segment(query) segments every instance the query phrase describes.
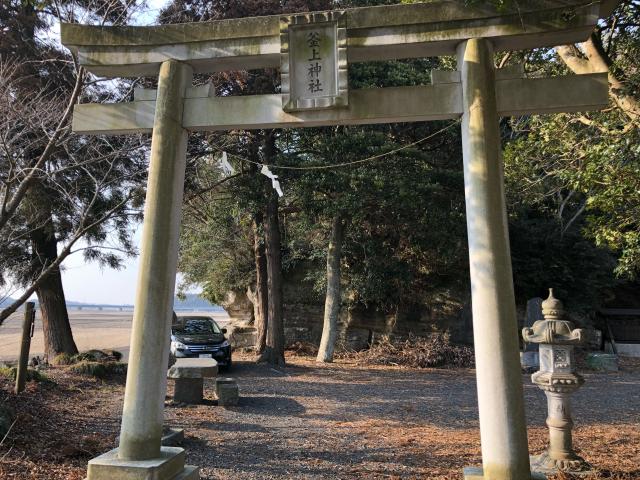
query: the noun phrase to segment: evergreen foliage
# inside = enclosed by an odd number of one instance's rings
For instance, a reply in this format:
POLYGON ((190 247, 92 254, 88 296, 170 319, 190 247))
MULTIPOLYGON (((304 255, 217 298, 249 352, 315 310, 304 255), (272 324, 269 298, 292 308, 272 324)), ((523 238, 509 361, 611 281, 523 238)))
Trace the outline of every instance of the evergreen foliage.
MULTIPOLYGON (((37 382, 52 382, 46 375, 36 370, 28 368, 26 372, 25 379, 28 382, 34 381, 37 382)), ((0 367, 0 376, 7 378, 12 381, 16 381, 17 371, 17 367, 0 367)))
POLYGON ((69 53, 48 38, 52 22, 81 20, 85 22, 124 23, 133 9, 143 2, 119 2, 114 0, 50 1, 27 2, 11 0, 0 5, 0 116, 0 200, 0 287, 21 287, 25 292, 0 314, 0 324, 34 292, 38 294, 44 320, 47 353, 76 352, 68 324, 60 273, 64 258, 75 252, 82 252, 86 260, 99 262, 108 267, 119 268, 123 256, 136 254, 131 238, 131 223, 140 220, 146 174, 145 143, 140 137, 85 137, 72 134, 70 124, 72 106, 78 101, 120 101, 128 95, 126 85, 114 83, 106 86, 84 72, 69 53))
MULTIPOLYGON (((453 128, 429 140, 376 160, 339 168, 296 170, 273 168, 286 194, 280 201, 285 273, 304 269, 311 296, 320 301, 325 288, 325 260, 331 221, 338 214, 348 219, 343 250, 343 290, 346 303, 376 306, 385 310, 438 297, 450 297, 461 305, 468 299, 468 273, 459 129, 453 128)), ((586 311, 602 303, 619 281, 614 276, 633 278, 637 232, 635 206, 637 198, 637 128, 629 125, 628 116, 616 108, 602 113, 531 116, 503 121, 507 192, 515 286, 519 305, 553 285, 566 300, 569 308, 586 311), (584 119, 599 123, 586 126, 584 119)), ((230 289, 244 290, 254 282, 251 221, 256 203, 270 187, 255 176, 255 165, 244 160, 265 161, 250 146, 259 133, 235 132, 206 139, 209 167, 198 169, 198 179, 209 177, 205 183, 225 182, 199 198, 197 210, 187 207, 180 263, 187 283, 204 283, 207 298, 219 302, 230 289), (236 175, 226 179, 210 159, 219 159, 223 150, 229 153, 236 175)), ((278 133, 276 165, 303 168, 344 163, 395 150, 440 130, 446 123, 426 123, 286 130, 278 133)), ((350 89, 428 84, 431 68, 455 68, 453 58, 426 59, 350 64, 350 89)), ((599 33, 613 43, 605 45, 614 62, 612 70, 623 73, 631 95, 637 95, 636 82, 637 28, 633 28, 637 3, 627 1, 616 13, 617 25, 610 19, 599 27, 599 33)), ((566 74, 568 69, 552 49, 515 53, 495 59, 498 65, 524 60, 527 71, 534 75, 566 74)), ((229 80, 244 78, 243 86, 262 78, 259 72, 230 73, 215 85, 227 85, 222 94, 229 94, 229 80)), ((339 8, 401 2, 345 1, 332 5, 339 8)), ((221 5, 213 1, 199 19, 219 18, 221 5)), ((247 14, 249 5, 226 2, 232 13, 247 14)), ((175 2, 166 12, 185 8, 184 2, 175 2)), ((496 9, 513 8, 508 2, 496 2, 496 9)))
POLYGON ((526 70, 536 76, 607 71, 609 75, 611 107, 601 112, 532 116, 513 119, 504 127, 509 136, 505 148, 506 180, 513 226, 512 237, 515 251, 523 249, 522 264, 517 267, 515 278, 523 294, 531 294, 530 288, 545 279, 566 290, 560 295, 589 307, 602 301, 620 281, 634 280, 640 271, 640 126, 640 78, 637 67, 640 57, 640 2, 624 1, 611 17, 600 23, 588 41, 581 45, 557 48, 558 55, 547 49, 515 55, 511 60, 525 61, 526 70))

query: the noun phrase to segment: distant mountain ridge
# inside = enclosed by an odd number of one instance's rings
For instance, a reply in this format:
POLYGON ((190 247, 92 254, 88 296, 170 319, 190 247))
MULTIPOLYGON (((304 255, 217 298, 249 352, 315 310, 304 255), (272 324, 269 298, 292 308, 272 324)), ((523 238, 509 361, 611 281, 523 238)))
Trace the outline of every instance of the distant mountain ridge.
POLYGON ((223 310, 222 307, 213 304, 199 296, 199 294, 191 293, 190 294, 186 294, 184 300, 179 299, 178 297, 174 297, 174 309, 197 310, 223 310))
MULTIPOLYGON (((194 293, 185 294, 185 298, 182 300, 177 297, 174 297, 174 309, 179 310, 222 310, 222 308, 213 304, 194 293)), ((81 302, 69 300, 65 302, 68 307, 91 306, 99 306, 121 308, 132 308, 134 305, 126 304, 105 304, 81 302)), ((8 296, 7 298, 0 300, 0 308, 5 308, 12 304, 15 300, 8 296)), ((34 300, 37 306, 38 301, 34 300)))
POLYGON ((13 298, 9 297, 2 299, 1 297, 0 300, 0 308, 5 308, 12 304, 15 300, 13 298))

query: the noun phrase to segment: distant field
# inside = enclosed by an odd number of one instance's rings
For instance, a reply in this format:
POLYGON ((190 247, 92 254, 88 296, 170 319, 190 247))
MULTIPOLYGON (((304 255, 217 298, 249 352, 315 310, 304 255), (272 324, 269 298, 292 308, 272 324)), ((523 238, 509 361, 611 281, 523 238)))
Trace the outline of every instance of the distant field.
MULTIPOLYGON (((70 319, 75 341, 80 351, 91 349, 114 349, 122 352, 126 361, 128 355, 132 316, 132 311, 96 310, 79 310, 69 309, 70 319)), ((0 327, 0 361, 15 360, 19 353, 23 314, 21 312, 13 315, 0 327)), ((38 311, 36 318, 36 323, 34 336, 32 340, 30 353, 31 357, 38 355, 42 357, 44 353, 44 342, 41 318, 38 311)), ((226 312, 193 312, 179 311, 178 314, 201 314, 211 316, 223 325, 229 321, 226 312)))

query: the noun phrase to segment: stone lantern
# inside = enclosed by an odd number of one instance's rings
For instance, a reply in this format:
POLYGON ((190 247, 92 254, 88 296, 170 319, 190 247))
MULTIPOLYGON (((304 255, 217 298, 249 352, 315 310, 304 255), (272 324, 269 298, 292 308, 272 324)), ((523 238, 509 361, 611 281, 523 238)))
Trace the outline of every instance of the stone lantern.
POLYGON ((548 473, 558 470, 569 471, 583 471, 591 469, 589 464, 574 452, 572 444, 572 423, 570 403, 570 395, 580 387, 585 380, 576 372, 574 353, 574 346, 582 344, 585 340, 584 330, 573 328, 573 324, 564 318, 564 308, 562 302, 553 296, 553 290, 550 289, 549 297, 542 303, 543 320, 536 321, 531 328, 523 328, 522 335, 526 342, 539 344, 540 360, 540 370, 532 375, 532 381, 545 392, 547 398, 548 414, 546 422, 549 429, 549 448, 542 454, 532 458, 532 470, 548 473))

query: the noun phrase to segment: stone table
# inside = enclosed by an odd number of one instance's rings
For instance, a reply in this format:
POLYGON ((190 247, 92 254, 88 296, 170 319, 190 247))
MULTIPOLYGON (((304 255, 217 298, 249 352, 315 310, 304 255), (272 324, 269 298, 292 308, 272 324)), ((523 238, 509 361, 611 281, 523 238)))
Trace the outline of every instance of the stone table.
POLYGON ((182 358, 176 360, 176 363, 169 368, 167 377, 175 380, 174 399, 175 402, 192 404, 201 403, 203 399, 203 386, 204 378, 211 378, 217 375, 218 368, 216 360, 207 358, 182 358))

